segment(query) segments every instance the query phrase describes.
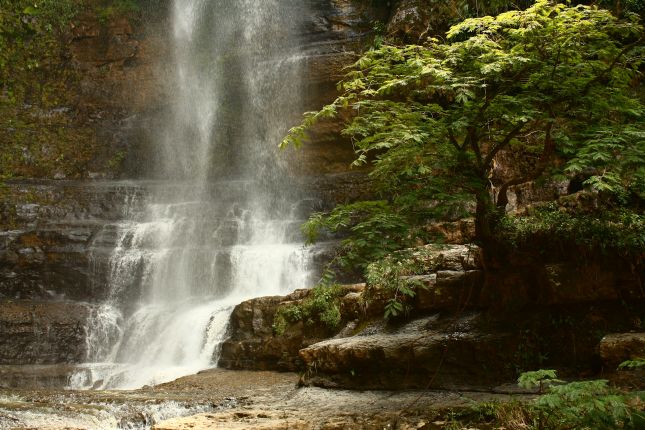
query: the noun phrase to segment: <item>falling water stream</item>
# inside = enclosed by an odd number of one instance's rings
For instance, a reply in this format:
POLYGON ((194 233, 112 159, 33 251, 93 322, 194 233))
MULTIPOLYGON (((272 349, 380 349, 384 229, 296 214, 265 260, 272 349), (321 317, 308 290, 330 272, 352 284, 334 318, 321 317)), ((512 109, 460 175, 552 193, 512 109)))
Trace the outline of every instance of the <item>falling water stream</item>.
POLYGON ((300 112, 300 81, 302 57, 298 47, 303 1, 299 0, 174 0, 171 11, 172 60, 166 80, 169 98, 160 129, 155 133, 156 151, 150 156, 156 179, 146 183, 146 192, 132 197, 123 222, 104 227, 103 236, 112 235, 116 244, 110 252, 107 299, 92 314, 87 336, 89 364, 71 377, 71 388, 129 389, 164 382, 214 366, 233 306, 248 298, 287 292, 310 285, 312 274, 310 256, 298 238, 298 227, 305 215, 301 197, 289 181, 284 161, 275 149, 295 113, 300 112))

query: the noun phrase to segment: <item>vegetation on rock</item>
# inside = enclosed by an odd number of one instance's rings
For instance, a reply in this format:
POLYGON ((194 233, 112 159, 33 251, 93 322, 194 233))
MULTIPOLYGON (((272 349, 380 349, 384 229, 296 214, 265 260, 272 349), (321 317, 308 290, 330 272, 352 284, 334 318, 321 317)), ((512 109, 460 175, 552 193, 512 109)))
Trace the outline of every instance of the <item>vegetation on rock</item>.
MULTIPOLYGON (((456 219, 474 214, 477 241, 484 249, 488 267, 495 267, 495 251, 504 222, 510 188, 547 177, 560 178, 582 177, 583 186, 596 192, 617 195, 622 202, 641 202, 645 185, 645 138, 640 69, 643 58, 643 28, 637 15, 623 11, 623 19, 595 6, 573 5, 540 0, 525 10, 515 10, 492 17, 466 19, 449 30, 446 41, 430 38, 422 45, 397 46, 385 44, 364 54, 339 85, 342 95, 318 112, 307 113, 303 124, 292 129, 281 145, 301 145, 307 138, 307 129, 322 119, 333 117, 349 118, 343 133, 352 139, 356 153, 355 165, 372 164, 371 179, 382 200, 339 206, 329 214, 315 214, 304 228, 312 240, 320 229, 347 232, 340 261, 364 267, 385 253, 426 239, 423 226, 433 219, 456 219), (529 161, 524 165, 513 166, 511 175, 496 174, 501 153, 529 161)), ((640 215, 624 215, 627 223, 642 223, 640 215)), ((642 238, 632 237, 630 243, 642 247, 642 238)))
MULTIPOLYGON (((79 177, 87 174, 90 164, 101 151, 108 153, 98 140, 93 115, 83 111, 79 106, 82 93, 81 83, 84 72, 74 60, 71 49, 74 29, 81 18, 94 17, 104 23, 109 18, 131 13, 136 10, 137 3, 132 0, 95 1, 88 0, 0 0, 0 144, 3 148, 0 157, 0 179, 27 177, 79 177)), ((104 162, 106 169, 114 169, 116 157, 104 162)))
POLYGON ((73 0, 14 1, 9 0, 0 2, 0 79, 2 86, 0 97, 0 140, 3 148, 0 163, 0 177, 5 178, 15 176, 42 176, 44 169, 51 172, 63 167, 70 158, 86 160, 88 149, 93 145, 91 131, 83 127, 74 127, 65 114, 74 104, 75 95, 69 85, 77 80, 77 73, 66 58, 65 40, 70 23, 79 11, 78 2, 73 0), (78 145, 77 141, 83 141, 84 145, 78 145))
POLYGON ((285 305, 278 308, 274 318, 273 331, 278 335, 283 335, 290 324, 301 322, 309 326, 320 326, 330 331, 334 331, 339 327, 341 320, 341 316, 339 306, 339 300, 346 292, 340 285, 320 285, 312 289, 308 297, 298 304, 285 305))
POLYGON ((585 249, 598 249, 608 252, 635 256, 639 259, 645 246, 645 217, 642 213, 624 208, 607 209, 586 213, 568 212, 554 202, 533 208, 525 215, 519 216, 506 216, 501 220, 499 235, 514 246, 521 247, 525 241, 535 241, 541 237, 546 239, 556 237, 563 243, 574 243, 585 249))

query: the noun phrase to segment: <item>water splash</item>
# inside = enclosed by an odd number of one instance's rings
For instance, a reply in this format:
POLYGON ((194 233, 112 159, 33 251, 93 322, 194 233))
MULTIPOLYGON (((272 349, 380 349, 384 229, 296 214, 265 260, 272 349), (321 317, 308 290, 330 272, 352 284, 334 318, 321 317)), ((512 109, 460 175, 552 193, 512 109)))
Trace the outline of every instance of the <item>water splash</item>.
POLYGON ((88 361, 94 363, 70 378, 71 388, 133 388, 164 382, 212 366, 217 360, 218 349, 226 333, 227 321, 234 306, 247 298, 284 293, 310 285, 313 273, 310 251, 305 250, 296 232, 303 218, 301 198, 289 180, 286 166, 275 150, 291 119, 301 110, 299 94, 302 56, 298 48, 303 3, 299 0, 175 0, 171 9, 173 58, 171 69, 163 81, 169 83, 169 105, 160 132, 155 137, 158 147, 153 157, 157 181, 146 185, 150 196, 143 204, 140 193, 129 197, 124 221, 105 227, 115 239, 109 259, 106 300, 91 314, 87 337, 88 361))

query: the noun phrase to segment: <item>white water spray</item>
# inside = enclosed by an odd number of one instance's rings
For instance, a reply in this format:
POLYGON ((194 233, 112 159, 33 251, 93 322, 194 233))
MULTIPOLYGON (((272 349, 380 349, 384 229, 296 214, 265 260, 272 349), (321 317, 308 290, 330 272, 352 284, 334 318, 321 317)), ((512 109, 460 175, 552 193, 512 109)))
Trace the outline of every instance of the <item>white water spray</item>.
POLYGON ((284 164, 276 153, 277 144, 288 127, 288 119, 300 110, 300 54, 298 50, 299 16, 303 16, 301 0, 175 0, 171 10, 173 27, 171 34, 174 54, 170 76, 170 104, 163 122, 165 126, 155 138, 159 145, 154 156, 158 181, 147 184, 151 202, 143 204, 133 201, 126 220, 109 228, 116 231, 117 240, 109 261, 109 293, 105 302, 93 313, 88 331, 88 360, 94 363, 72 377, 71 388, 135 388, 167 381, 213 366, 217 358, 218 348, 224 338, 229 315, 235 305, 248 298, 285 293, 311 284, 311 257, 294 234, 303 217, 298 195, 287 181, 284 164))

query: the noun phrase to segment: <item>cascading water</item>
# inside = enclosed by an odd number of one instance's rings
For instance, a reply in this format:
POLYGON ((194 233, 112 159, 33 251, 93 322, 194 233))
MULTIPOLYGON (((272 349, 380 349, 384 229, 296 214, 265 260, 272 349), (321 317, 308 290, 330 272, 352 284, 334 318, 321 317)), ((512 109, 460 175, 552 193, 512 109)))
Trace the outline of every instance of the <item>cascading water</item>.
POLYGON ((71 388, 133 388, 163 382, 213 366, 233 306, 247 298, 284 293, 306 286, 311 280, 310 258, 296 234, 303 215, 301 201, 287 177, 275 149, 289 122, 299 110, 300 54, 298 50, 299 17, 304 16, 302 0, 175 0, 171 10, 173 58, 170 76, 164 78, 170 85, 169 107, 156 139, 159 144, 153 158, 159 180, 147 183, 148 201, 133 200, 125 221, 105 228, 117 239, 109 259, 109 292, 106 301, 94 312, 88 331, 88 359, 95 363, 71 377, 71 388))

